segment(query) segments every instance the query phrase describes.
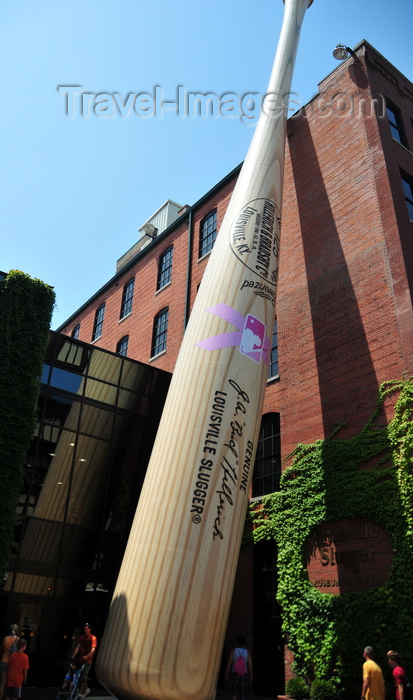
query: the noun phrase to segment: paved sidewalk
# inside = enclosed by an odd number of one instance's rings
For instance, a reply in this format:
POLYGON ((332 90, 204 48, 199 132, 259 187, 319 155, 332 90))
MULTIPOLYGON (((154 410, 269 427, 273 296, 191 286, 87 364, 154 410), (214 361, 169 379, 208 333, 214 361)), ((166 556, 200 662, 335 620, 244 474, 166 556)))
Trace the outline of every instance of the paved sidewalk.
MULTIPOLYGON (((22 690, 22 700, 55 700, 58 692, 58 688, 45 688, 23 687, 22 690)), ((97 689, 92 689, 88 699, 93 700, 108 700, 108 698, 113 698, 113 696, 101 688, 97 689)), ((218 689, 215 700, 230 700, 230 696, 227 691, 218 689)), ((247 700, 276 700, 277 696, 275 695, 271 698, 260 696, 247 695, 247 700)))

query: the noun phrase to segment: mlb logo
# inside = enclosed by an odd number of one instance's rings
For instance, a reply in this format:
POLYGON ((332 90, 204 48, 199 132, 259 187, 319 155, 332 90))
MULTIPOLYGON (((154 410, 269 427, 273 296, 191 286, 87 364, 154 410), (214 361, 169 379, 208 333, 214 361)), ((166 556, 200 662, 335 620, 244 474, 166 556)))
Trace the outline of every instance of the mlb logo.
POLYGON ((255 362, 260 363, 261 361, 266 331, 266 325, 252 315, 248 314, 245 320, 245 324, 242 333, 240 348, 239 347, 241 353, 247 356, 255 362))

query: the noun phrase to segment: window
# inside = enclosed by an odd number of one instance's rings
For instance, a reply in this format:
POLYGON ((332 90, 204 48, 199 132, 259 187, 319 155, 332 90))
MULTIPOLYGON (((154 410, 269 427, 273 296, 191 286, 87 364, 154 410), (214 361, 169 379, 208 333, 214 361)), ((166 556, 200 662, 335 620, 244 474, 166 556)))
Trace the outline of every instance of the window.
POLYGON ((128 346, 129 336, 125 336, 121 338, 121 340, 117 343, 116 352, 117 354, 121 356, 127 356, 128 346))
POLYGON ((410 221, 413 221, 413 180, 408 176, 402 173, 402 183, 410 221))
POLYGON ((407 147, 407 143, 405 138, 404 133, 401 115, 399 108, 388 100, 386 98, 386 109, 391 133, 393 138, 403 145, 407 147))
POLYGON ((264 415, 262 419, 257 448, 257 452, 254 466, 252 496, 258 497, 275 492, 279 487, 279 483, 281 472, 280 424, 280 417, 278 413, 270 413, 264 415))
POLYGON ((272 341, 270 361, 270 364, 268 372, 268 379, 278 376, 278 344, 277 321, 275 317, 274 321, 272 341))
POLYGON ((168 327, 168 323, 169 309, 165 308, 158 313, 154 320, 154 325, 152 347, 152 356, 157 355, 166 350, 167 333, 168 327))
POLYGON ((132 309, 134 289, 134 283, 135 281, 133 277, 124 287, 121 306, 120 316, 120 320, 126 316, 131 313, 132 309))
POLYGON ((80 330, 80 324, 77 324, 72 331, 71 336, 72 338, 77 339, 79 338, 80 330))
POLYGON ((201 223, 200 242, 200 246, 199 257, 202 257, 212 250, 216 238, 217 232, 217 213, 215 209, 214 211, 210 212, 201 223))
POLYGON ((158 277, 157 290, 161 289, 171 282, 172 270, 173 246, 167 248, 164 252, 160 257, 159 262, 158 277))
POLYGON ((93 332, 92 337, 92 342, 101 337, 105 310, 105 302, 96 310, 95 316, 93 332))

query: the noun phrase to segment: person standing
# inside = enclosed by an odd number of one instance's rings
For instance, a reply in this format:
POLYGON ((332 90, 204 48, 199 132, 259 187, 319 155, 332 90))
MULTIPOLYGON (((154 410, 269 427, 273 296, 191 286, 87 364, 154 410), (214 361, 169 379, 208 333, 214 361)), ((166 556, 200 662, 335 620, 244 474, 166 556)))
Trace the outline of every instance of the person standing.
POLYGON ((91 626, 85 622, 83 634, 80 635, 78 643, 73 653, 73 657, 77 668, 83 668, 79 678, 80 685, 79 692, 77 699, 86 697, 91 692, 87 685, 88 677, 97 645, 97 639, 91 632, 91 626))
POLYGON ((10 634, 4 637, 1 647, 0 676, 0 700, 2 699, 4 694, 4 690, 6 686, 8 661, 9 661, 11 650, 14 645, 18 639, 17 635, 18 629, 18 625, 13 623, 10 627, 10 634))
POLYGON ((397 652, 391 651, 387 655, 389 665, 392 670, 393 679, 395 684, 395 690, 396 700, 406 700, 407 676, 405 671, 402 665, 401 658, 397 652))
POLYGON ((363 665, 363 682, 361 696, 361 700, 385 700, 385 691, 383 675, 380 667, 374 660, 374 649, 370 646, 366 646, 363 654, 365 661, 363 665))
POLYGON ((15 698, 21 698, 21 691, 22 685, 26 684, 29 667, 29 660, 27 654, 25 653, 26 645, 26 641, 21 638, 16 641, 17 650, 10 655, 7 671, 7 677, 6 698, 11 700, 15 698))
POLYGON ((237 646, 231 650, 228 662, 226 676, 226 680, 230 680, 230 685, 231 699, 235 700, 239 699, 244 700, 248 681, 252 682, 253 678, 252 663, 251 656, 246 646, 246 639, 242 634, 236 634, 237 646))

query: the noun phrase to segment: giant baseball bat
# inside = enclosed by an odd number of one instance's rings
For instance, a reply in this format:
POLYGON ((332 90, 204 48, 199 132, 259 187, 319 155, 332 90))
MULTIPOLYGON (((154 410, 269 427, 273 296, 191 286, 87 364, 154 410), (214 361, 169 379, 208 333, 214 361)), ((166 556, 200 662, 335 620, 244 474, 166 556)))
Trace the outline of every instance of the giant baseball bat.
POLYGON ((209 700, 215 697, 215 689, 240 546, 264 398, 275 311, 286 122, 285 101, 289 95, 300 30, 306 9, 314 0, 285 0, 284 19, 266 99, 255 132, 209 261, 196 300, 178 358, 115 591, 97 660, 98 678, 120 699, 209 700))

